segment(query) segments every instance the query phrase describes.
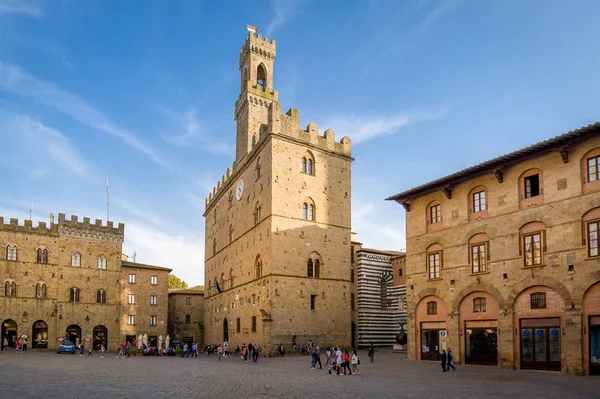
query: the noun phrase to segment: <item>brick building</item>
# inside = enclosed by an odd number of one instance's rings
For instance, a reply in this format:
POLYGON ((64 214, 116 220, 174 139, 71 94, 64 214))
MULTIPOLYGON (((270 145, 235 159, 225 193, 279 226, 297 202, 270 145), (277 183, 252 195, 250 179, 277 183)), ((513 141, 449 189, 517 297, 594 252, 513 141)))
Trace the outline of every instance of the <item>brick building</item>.
POLYGON ((169 290, 169 321, 168 330, 171 340, 189 344, 195 342, 202 348, 205 344, 204 339, 204 286, 195 286, 185 289, 169 290))
POLYGON ((161 335, 165 341, 168 330, 169 299, 168 294, 168 276, 172 269, 126 261, 121 261, 121 327, 122 339, 132 342, 141 335, 147 335, 149 346, 156 346, 161 335))
POLYGON ((249 342, 260 344, 266 353, 272 352, 281 343, 289 347, 294 336, 300 341, 310 339, 323 345, 347 345, 351 343, 350 203, 351 147, 349 138, 345 137, 336 143, 334 132, 328 128, 321 137, 316 124, 310 123, 305 130, 301 128, 299 111, 292 108, 283 115, 274 83, 275 42, 250 31, 241 50, 239 61, 241 91, 235 106, 235 119, 237 124, 236 159, 206 200, 205 221, 205 340, 212 343, 228 340, 230 347, 249 342))
POLYGON ((596 123, 491 160, 390 197, 406 208, 407 255, 406 266, 408 294, 409 358, 438 360, 442 349, 452 347, 459 363, 492 364, 502 367, 556 370, 576 374, 598 374, 600 370, 600 261, 598 250, 598 230, 600 218, 600 123, 596 123))

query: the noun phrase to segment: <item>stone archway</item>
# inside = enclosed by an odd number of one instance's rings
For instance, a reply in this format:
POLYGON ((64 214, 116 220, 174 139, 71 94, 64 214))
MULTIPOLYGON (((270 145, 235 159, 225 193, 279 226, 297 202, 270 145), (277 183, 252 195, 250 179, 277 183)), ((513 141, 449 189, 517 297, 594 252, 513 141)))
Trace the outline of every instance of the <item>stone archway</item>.
POLYGON ((7 338, 8 343, 8 347, 16 347, 16 342, 18 331, 18 326, 16 322, 12 319, 8 319, 2 322, 1 331, 1 335, 2 339, 7 338))
POLYGON ((47 349, 48 345, 48 326, 46 322, 42 320, 37 320, 39 321, 34 322, 32 328, 32 332, 31 341, 33 349, 47 349))
POLYGON ((589 287, 585 292, 583 298, 582 314, 583 336, 582 344, 583 348, 583 370, 585 375, 600 375, 600 282, 596 282, 589 287))
MULTIPOLYGON (((481 289, 465 292, 466 289, 459 293, 460 302, 458 303, 460 347, 461 361, 467 364, 497 365, 499 357, 499 347, 498 343, 499 327, 499 319, 502 309, 499 305, 495 295, 481 289)), ((477 287, 481 284, 475 284, 477 287)))

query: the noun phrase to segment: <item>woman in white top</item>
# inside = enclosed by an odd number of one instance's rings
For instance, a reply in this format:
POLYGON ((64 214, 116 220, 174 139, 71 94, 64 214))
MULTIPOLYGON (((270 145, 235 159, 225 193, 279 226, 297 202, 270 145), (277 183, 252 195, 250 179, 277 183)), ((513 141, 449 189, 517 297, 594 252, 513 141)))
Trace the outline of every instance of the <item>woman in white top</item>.
POLYGON ((358 374, 360 374, 360 371, 358 367, 358 363, 359 361, 358 356, 355 349, 354 351, 353 349, 353 354, 351 359, 352 369, 353 373, 358 374))

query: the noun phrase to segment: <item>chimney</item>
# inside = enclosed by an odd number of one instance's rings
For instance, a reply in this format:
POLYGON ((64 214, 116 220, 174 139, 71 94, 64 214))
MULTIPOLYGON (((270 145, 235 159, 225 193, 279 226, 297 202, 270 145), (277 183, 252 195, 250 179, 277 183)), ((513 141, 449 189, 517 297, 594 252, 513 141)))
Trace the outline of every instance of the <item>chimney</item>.
POLYGON ((50 223, 51 225, 54 224, 54 214, 52 213, 50 213, 50 223))

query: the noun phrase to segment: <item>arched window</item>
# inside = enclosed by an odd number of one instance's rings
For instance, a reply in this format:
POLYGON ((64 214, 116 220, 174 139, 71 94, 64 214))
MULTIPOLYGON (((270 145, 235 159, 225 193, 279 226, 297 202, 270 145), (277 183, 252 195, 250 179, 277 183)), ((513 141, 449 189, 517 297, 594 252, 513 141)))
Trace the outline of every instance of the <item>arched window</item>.
POLYGON ((98 255, 97 263, 98 269, 107 269, 107 260, 106 256, 102 255, 100 255, 99 257, 98 255))
POLYGON ((470 238, 469 243, 470 250, 469 251, 469 260, 471 264, 472 273, 484 273, 488 271, 488 261, 490 260, 489 245, 489 238, 487 234, 483 233, 479 233, 470 238))
POLYGON ((546 232, 545 234, 546 227, 544 223, 540 222, 530 222, 521 227, 519 231, 520 235, 519 252, 524 258, 524 266, 538 266, 543 264, 543 256, 547 249, 546 246, 546 232))
POLYGON ((47 292, 47 287, 45 283, 37 283, 36 286, 36 297, 39 298, 46 298, 47 292))
POLYGON ((353 293, 351 293, 351 310, 355 311, 355 294, 353 293))
POLYGON ((311 158, 307 159, 307 169, 306 173, 310 175, 312 175, 313 166, 313 162, 311 158))
POLYGON ((526 171, 519 176, 519 197, 520 201, 519 204, 521 208, 541 204, 544 202, 543 175, 541 170, 533 168, 526 171))
POLYGON ((262 277, 263 270, 262 269, 262 261, 260 256, 259 254, 256 258, 255 263, 255 278, 257 278, 257 279, 262 277))
POLYGON ((255 170, 256 174, 256 180, 258 180, 261 176, 261 170, 260 157, 258 157, 256 164, 255 170))
POLYGON ((403 276, 403 269, 401 268, 399 268, 399 275, 400 277, 403 276))
POLYGON ((307 220, 311 220, 312 222, 313 218, 314 206, 313 204, 308 204, 308 209, 307 220))
POLYGON ((80 290, 77 288, 71 288, 70 290, 70 294, 69 301, 72 303, 78 303, 80 300, 80 290))
POLYGON ((304 157, 302 159, 302 171, 303 173, 307 173, 307 159, 308 158, 304 157))
POLYGON ((307 203, 303 203, 302 206, 302 219, 305 220, 307 219, 308 211, 308 205, 307 203))
POLYGON ((71 258, 71 266, 76 267, 80 267, 81 265, 81 257, 80 253, 76 252, 73 252, 71 258))
POLYGON ((583 216, 582 222, 583 232, 582 230, 583 244, 586 245, 587 243, 588 253, 589 258, 600 256, 599 247, 600 223, 600 207, 589 210, 583 216))
POLYGON ((254 221, 255 225, 259 223, 261 220, 261 210, 262 208, 260 204, 258 203, 257 202, 255 209, 254 215, 255 219, 254 221))
POLYGON ((106 291, 102 289, 101 289, 97 291, 97 303, 100 304, 106 304, 106 291))
POLYGON ((310 175, 314 175, 314 158, 311 152, 307 151, 303 157, 302 160, 302 173, 310 175))
POLYGON ((265 68, 263 64, 260 64, 257 69, 257 83, 261 90, 264 92, 267 86, 267 76, 265 68))
POLYGON ((37 249, 37 263, 43 264, 47 264, 48 262, 48 250, 45 248, 41 247, 37 249))
POLYGON ((476 313, 482 313, 486 312, 486 298, 482 297, 477 297, 473 299, 473 312, 476 313))
POLYGON ((6 260, 9 261, 17 261, 17 249, 16 245, 10 245, 10 244, 6 246, 6 260))
POLYGON ((6 281, 5 286, 5 296, 8 297, 16 297, 17 291, 17 289, 16 282, 12 281, 6 281))
POLYGON ((309 277, 320 278, 321 258, 319 254, 315 252, 314 252, 309 255, 309 259, 307 261, 307 276, 309 277))
POLYGON ((437 302, 435 301, 431 301, 427 302, 427 315, 437 315, 437 302))
POLYGON ((441 278, 441 271, 443 264, 443 253, 442 246, 436 243, 428 247, 427 252, 427 264, 428 276, 430 280, 438 279, 441 278))
POLYGON ((308 198, 302 205, 302 219, 305 220, 314 221, 315 219, 315 206, 312 200, 313 199, 308 198))

